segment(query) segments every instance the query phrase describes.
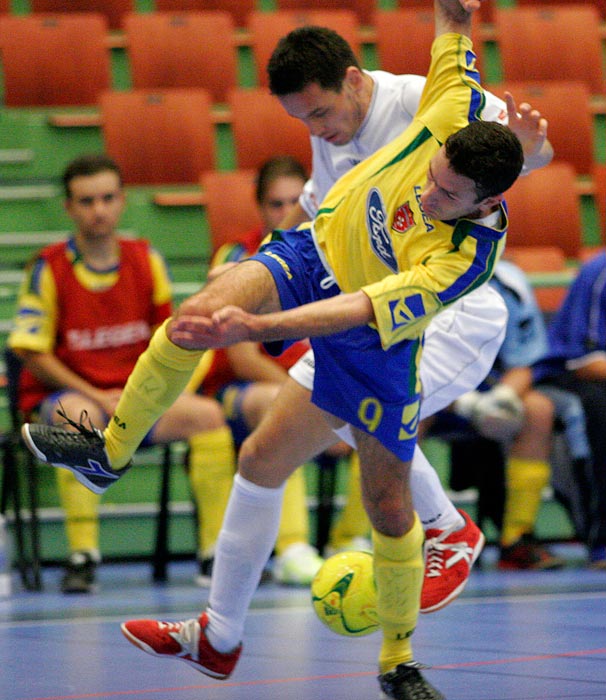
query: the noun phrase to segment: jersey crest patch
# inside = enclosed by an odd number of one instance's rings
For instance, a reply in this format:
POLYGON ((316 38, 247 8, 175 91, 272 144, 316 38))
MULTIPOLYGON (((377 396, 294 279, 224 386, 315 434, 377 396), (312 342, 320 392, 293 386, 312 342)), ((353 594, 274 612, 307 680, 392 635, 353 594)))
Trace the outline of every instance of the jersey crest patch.
POLYGON ((396 210, 391 229, 397 233, 403 234, 415 224, 414 215, 411 209, 409 202, 405 202, 396 210))
POLYGON ((393 249, 386 223, 386 215, 384 203, 380 193, 377 188, 372 188, 369 192, 367 198, 366 222, 369 235, 371 248, 380 260, 394 273, 398 273, 398 264, 393 249))

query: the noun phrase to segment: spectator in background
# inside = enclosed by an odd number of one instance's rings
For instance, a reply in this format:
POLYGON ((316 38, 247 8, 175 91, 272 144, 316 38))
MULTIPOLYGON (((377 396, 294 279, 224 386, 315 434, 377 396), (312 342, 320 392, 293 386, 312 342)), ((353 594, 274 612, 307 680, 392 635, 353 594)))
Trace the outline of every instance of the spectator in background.
POLYGON ((588 462, 588 471, 578 475, 585 478, 588 485, 585 490, 586 498, 582 499, 586 509, 586 540, 589 552, 589 566, 606 570, 606 432, 604 422, 606 411, 606 253, 600 253, 582 265, 563 302, 548 328, 548 349, 544 357, 534 368, 536 380, 541 388, 554 386, 568 391, 578 396, 583 406, 591 456, 588 462))
MULTIPOLYGON (((287 371, 310 347, 308 341, 300 341, 277 358, 269 355, 261 344, 248 342, 213 352, 213 359, 207 372, 204 368, 194 376, 189 388, 217 398, 222 402, 237 445, 256 427, 287 376, 287 371)), ((216 252, 211 263, 211 277, 215 276, 230 263, 237 262, 255 253, 263 239, 276 229, 297 203, 308 176, 303 165, 292 156, 277 156, 265 162, 258 171, 255 196, 263 224, 220 247, 216 252)), ((306 502, 306 487, 303 469, 294 472, 287 482, 273 568, 273 578, 280 583, 294 585, 309 585, 323 561, 319 553, 309 542, 310 532, 308 512, 306 502)), ((370 532, 357 483, 357 469, 355 464, 350 479, 352 493, 342 517, 333 530, 333 548, 370 546, 368 542, 361 539, 370 532)), ((345 456, 351 451, 343 442, 331 449, 335 456, 345 456)), ((212 567, 208 561, 206 575, 210 574, 212 567)))
MULTIPOLYGON (((171 313, 171 288, 164 259, 144 239, 128 240, 118 236, 117 227, 126 203, 119 167, 105 155, 91 154, 77 158, 66 167, 63 177, 66 211, 74 223, 75 231, 69 240, 45 247, 29 265, 19 298, 15 326, 8 343, 23 362, 19 391, 22 412, 48 424, 62 423, 62 413, 81 415, 97 425, 105 425, 113 412, 128 377, 154 331, 171 313)), ((200 514, 200 549, 213 547, 220 528, 235 469, 235 452, 232 437, 219 403, 207 397, 183 394, 151 429, 143 445, 162 444, 178 440, 189 441, 189 476, 200 514)), ((61 585, 63 593, 87 593, 94 590, 96 567, 100 560, 98 508, 100 497, 80 484, 71 471, 56 470, 60 500, 64 510, 69 557, 61 585)))
MULTIPOLYGON (((496 266, 495 274, 490 283, 504 299, 509 313, 505 338, 493 368, 479 389, 465 394, 454 403, 454 412, 469 421, 480 436, 499 442, 505 454, 505 500, 502 527, 500 535, 500 554, 498 565, 499 569, 551 569, 560 567, 565 563, 536 540, 534 532, 541 504, 543 490, 549 484, 551 472, 549 464, 556 409, 551 398, 536 388, 533 382, 532 365, 543 356, 547 347, 544 320, 529 282, 523 271, 511 262, 502 260, 496 266)), ((482 464, 482 470, 491 469, 491 465, 482 464)))

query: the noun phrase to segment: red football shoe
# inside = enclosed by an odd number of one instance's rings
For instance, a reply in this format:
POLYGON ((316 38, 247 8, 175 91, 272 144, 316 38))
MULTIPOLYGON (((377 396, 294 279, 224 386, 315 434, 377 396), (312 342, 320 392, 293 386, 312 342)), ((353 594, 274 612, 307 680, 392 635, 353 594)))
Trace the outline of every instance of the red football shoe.
POLYGON ((213 678, 223 680, 230 676, 241 654, 242 644, 238 645, 232 652, 222 653, 214 649, 207 640, 205 630, 208 624, 208 617, 205 612, 197 619, 192 619, 180 622, 165 622, 153 620, 132 620, 121 624, 121 630, 127 639, 142 650, 152 655, 177 658, 187 663, 197 670, 213 678))
POLYGON ((474 563, 483 549, 485 539, 483 533, 464 511, 459 510, 465 521, 464 526, 457 530, 447 530, 431 529, 426 531, 425 552, 425 571, 422 591, 420 613, 435 612, 449 604, 463 591, 474 563))

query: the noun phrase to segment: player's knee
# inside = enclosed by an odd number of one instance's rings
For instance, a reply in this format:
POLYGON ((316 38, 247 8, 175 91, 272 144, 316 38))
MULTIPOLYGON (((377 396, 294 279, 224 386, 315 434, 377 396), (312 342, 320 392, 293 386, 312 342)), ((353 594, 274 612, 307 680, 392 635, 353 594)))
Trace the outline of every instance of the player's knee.
POLYGON ((414 512, 412 507, 407 507, 405 501, 401 499, 386 495, 385 497, 367 501, 367 510, 370 521, 374 529, 385 536, 398 537, 402 536, 412 528, 414 523, 414 512))
POLYGON ((272 446, 265 444, 262 440, 257 440, 254 433, 245 440, 240 449, 238 459, 238 471, 244 478, 257 484, 270 488, 276 488, 282 485, 288 475, 274 459, 272 446))
POLYGON ((68 391, 61 394, 58 400, 51 405, 45 408, 44 412, 48 417, 48 422, 54 424, 62 424, 66 420, 56 412, 60 409, 68 416, 78 418, 84 410, 88 418, 97 426, 102 426, 106 422, 107 418, 101 406, 93 400, 78 392, 74 391, 68 391))
POLYGON ((205 430, 213 430, 218 429, 227 425, 224 411, 220 403, 213 399, 208 399, 200 397, 193 413, 194 419, 197 423, 196 427, 205 430))
POLYGON ((555 409, 551 400, 545 395, 537 391, 532 391, 527 393, 524 399, 525 421, 535 431, 540 431, 544 433, 551 433, 555 418, 555 409))
POLYGON ((246 477, 255 475, 264 463, 264 457, 267 458, 267 449, 259 441, 254 439, 254 436, 249 436, 243 443, 239 452, 238 467, 241 474, 246 477))

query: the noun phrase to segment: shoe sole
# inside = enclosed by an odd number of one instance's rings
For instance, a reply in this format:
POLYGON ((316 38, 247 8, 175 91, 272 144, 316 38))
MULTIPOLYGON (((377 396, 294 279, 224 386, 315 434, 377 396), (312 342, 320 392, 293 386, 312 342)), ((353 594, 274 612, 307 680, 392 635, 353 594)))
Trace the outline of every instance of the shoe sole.
POLYGON ((47 458, 36 446, 30 434, 28 424, 23 424, 21 428, 21 435, 24 442, 29 451, 40 461, 51 465, 57 467, 66 469, 74 475, 78 482, 97 495, 101 495, 106 491, 108 487, 101 487, 95 484, 88 479, 75 468, 69 465, 56 462, 50 462, 47 458))
MULTIPOLYGON (((393 700, 390 696, 386 695, 383 691, 380 691, 380 693, 379 700, 393 700)), ((436 700, 446 700, 445 696, 440 693, 437 691, 439 694, 434 696, 436 700)))
MULTIPOLYGON (((432 613, 440 610, 445 607, 458 597, 464 589, 469 579, 469 575, 464 581, 445 598, 438 603, 430 607, 423 608, 419 609, 422 614, 432 613)), ((471 573, 472 568, 484 547, 485 543, 485 536, 480 531, 480 536, 474 548, 469 568, 471 573)))
POLYGON ((200 663, 175 654, 163 654, 156 652, 153 648, 130 633, 126 626, 126 623, 122 623, 120 627, 123 634, 127 640, 144 652, 159 658, 171 658, 183 661, 199 672, 216 680, 224 680, 228 678, 230 674, 218 674, 204 667, 200 663))

